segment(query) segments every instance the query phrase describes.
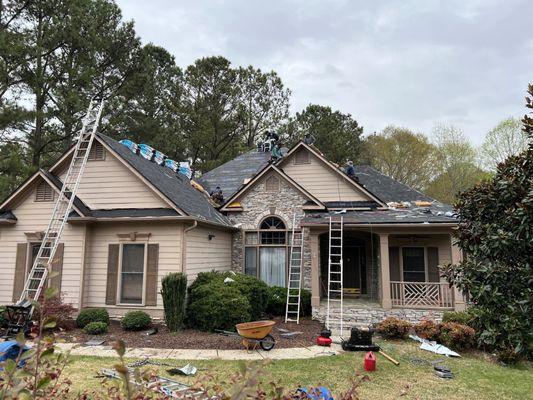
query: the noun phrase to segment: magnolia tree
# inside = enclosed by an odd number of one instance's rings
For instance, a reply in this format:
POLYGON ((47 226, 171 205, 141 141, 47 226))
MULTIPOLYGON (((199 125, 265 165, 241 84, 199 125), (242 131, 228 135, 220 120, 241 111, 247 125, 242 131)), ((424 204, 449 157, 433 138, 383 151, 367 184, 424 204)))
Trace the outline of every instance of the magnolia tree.
MULTIPOLYGON (((460 264, 449 266, 445 273, 450 282, 469 294, 476 320, 479 344, 483 347, 498 351, 502 359, 512 360, 522 356, 532 357, 533 329, 533 276, 532 272, 533 252, 533 145, 530 139, 528 148, 520 154, 507 158, 504 162, 498 165, 495 176, 490 180, 484 181, 459 196, 456 207, 461 219, 461 224, 457 234, 458 244, 467 257, 460 264)), ((527 115, 522 120, 524 133, 531 139, 533 138, 533 118, 527 115)), ((533 85, 529 85, 529 95, 526 99, 528 108, 533 110, 533 85)))

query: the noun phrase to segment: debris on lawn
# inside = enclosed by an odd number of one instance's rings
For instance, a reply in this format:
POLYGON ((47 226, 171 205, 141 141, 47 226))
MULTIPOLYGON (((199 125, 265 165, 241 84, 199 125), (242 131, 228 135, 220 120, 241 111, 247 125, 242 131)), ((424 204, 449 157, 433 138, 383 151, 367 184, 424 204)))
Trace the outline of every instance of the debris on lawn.
POLYGON ((196 367, 190 364, 186 364, 184 367, 180 368, 172 368, 167 370, 168 373, 172 375, 178 375, 190 376, 194 376, 198 370, 196 367))
POLYGON ((145 333, 143 334, 148 336, 157 334, 159 331, 157 327, 155 327, 149 330, 144 332, 145 333))
POLYGON ((442 365, 435 365, 434 368, 435 374, 439 377, 446 379, 453 379, 454 376, 452 372, 449 367, 442 365))
POLYGON ((380 354, 389 361, 398 367, 399 364, 400 363, 382 351, 379 345, 373 343, 372 338, 374 331, 372 330, 361 330, 356 327, 351 327, 351 335, 349 341, 343 340, 341 343, 342 349, 345 351, 374 351, 380 354))
POLYGON ((436 354, 444 355, 448 357, 450 356, 455 357, 460 357, 459 354, 451 350, 445 346, 437 343, 438 342, 423 339, 416 335, 409 335, 410 338, 421 343, 420 349, 426 350, 432 352, 436 354))
POLYGON ((96 339, 92 339, 85 342, 84 345, 89 346, 96 346, 103 345, 105 342, 105 340, 96 339))

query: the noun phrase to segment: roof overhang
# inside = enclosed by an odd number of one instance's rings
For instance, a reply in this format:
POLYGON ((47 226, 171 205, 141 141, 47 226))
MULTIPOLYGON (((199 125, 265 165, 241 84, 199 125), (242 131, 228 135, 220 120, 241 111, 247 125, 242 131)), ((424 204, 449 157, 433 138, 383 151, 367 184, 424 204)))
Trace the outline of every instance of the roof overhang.
POLYGON ((236 202, 237 199, 253 187, 256 182, 257 182, 269 172, 273 171, 307 198, 315 204, 304 206, 306 210, 325 210, 326 206, 319 200, 295 181, 286 174, 274 164, 269 164, 229 199, 223 207, 221 207, 221 211, 229 212, 236 211, 242 211, 243 207, 230 207, 231 204, 236 202))
POLYGON ((106 223, 116 223, 139 222, 163 222, 167 221, 188 222, 196 222, 202 225, 212 226, 228 230, 235 231, 240 230, 233 226, 226 225, 204 220, 203 219, 187 216, 170 216, 158 217, 154 216, 144 217, 86 217, 72 216, 68 218, 68 223, 79 224, 106 223))

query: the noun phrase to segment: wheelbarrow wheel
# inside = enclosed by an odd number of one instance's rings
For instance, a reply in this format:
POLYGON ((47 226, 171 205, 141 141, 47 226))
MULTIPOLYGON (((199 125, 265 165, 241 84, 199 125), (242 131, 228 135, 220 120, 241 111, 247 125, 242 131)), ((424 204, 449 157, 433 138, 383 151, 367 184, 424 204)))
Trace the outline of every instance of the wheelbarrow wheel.
POLYGON ((264 338, 260 340, 260 347, 265 351, 270 351, 275 345, 275 341, 274 337, 269 334, 264 337, 264 338))

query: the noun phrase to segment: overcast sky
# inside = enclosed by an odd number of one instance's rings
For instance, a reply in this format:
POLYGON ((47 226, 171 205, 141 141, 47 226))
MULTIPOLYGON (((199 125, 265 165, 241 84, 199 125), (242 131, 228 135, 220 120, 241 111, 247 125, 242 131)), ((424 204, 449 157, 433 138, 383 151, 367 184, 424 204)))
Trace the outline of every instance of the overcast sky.
POLYGON ((247 0, 117 0, 126 19, 134 19, 138 33, 144 43, 150 42, 164 47, 172 53, 180 66, 185 67, 198 58, 213 55, 223 55, 235 65, 251 65, 266 70, 275 70, 292 91, 291 108, 294 113, 310 103, 327 105, 354 116, 364 127, 367 134, 392 124, 431 134, 432 128, 439 123, 452 124, 462 129, 474 143, 479 144, 487 130, 507 116, 521 116, 525 113, 524 100, 528 82, 533 83, 533 0, 470 0, 416 1, 266 0, 261 1, 247 0))

